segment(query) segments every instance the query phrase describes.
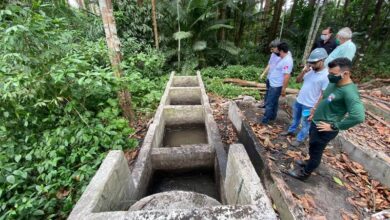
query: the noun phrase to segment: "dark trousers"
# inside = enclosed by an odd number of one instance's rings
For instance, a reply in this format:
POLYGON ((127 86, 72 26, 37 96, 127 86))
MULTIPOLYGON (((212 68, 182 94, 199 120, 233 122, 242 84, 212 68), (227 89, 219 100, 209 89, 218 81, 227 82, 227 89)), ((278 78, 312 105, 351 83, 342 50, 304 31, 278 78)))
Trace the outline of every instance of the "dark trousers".
POLYGON ((325 131, 319 132, 315 124, 312 122, 310 127, 309 138, 310 136, 309 145, 309 152, 310 158, 306 166, 305 167, 305 171, 306 173, 310 173, 312 172, 320 165, 323 152, 328 143, 337 136, 338 132, 339 131, 325 131))
POLYGON ((267 93, 265 105, 265 111, 264 116, 262 120, 262 123, 267 123, 271 120, 272 120, 276 119, 278 108, 278 104, 279 98, 281 94, 282 87, 275 87, 269 86, 267 93))

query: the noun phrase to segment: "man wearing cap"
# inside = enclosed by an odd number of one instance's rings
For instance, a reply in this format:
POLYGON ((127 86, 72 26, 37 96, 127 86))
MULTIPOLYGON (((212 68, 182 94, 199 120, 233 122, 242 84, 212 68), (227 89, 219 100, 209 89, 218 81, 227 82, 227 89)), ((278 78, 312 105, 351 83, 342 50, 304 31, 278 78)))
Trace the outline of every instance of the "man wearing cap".
POLYGON ((310 115, 312 115, 318 103, 322 96, 322 92, 325 90, 328 85, 329 81, 327 76, 329 71, 325 68, 324 61, 328 55, 324 48, 318 48, 314 50, 313 49, 307 61, 309 63, 297 77, 296 82, 300 84, 303 80, 303 84, 302 87, 298 95, 293 107, 293 119, 291 124, 287 131, 282 133, 283 136, 290 135, 294 135, 296 131, 301 123, 301 117, 302 119, 302 127, 297 135, 295 140, 291 143, 292 146, 297 147, 303 143, 309 133, 310 123, 311 118, 310 115))
POLYGON ((265 112, 263 118, 258 123, 264 124, 268 124, 270 120, 275 120, 277 116, 278 107, 278 103, 280 95, 285 96, 288 83, 293 66, 293 59, 288 47, 287 43, 283 42, 277 45, 277 49, 275 50, 275 54, 281 58, 277 63, 274 68, 269 74, 269 80, 270 86, 267 95, 265 105, 265 112))
POLYGON ((309 154, 310 158, 306 161, 299 160, 295 161, 297 166, 293 169, 288 171, 289 175, 300 180, 306 180, 316 168, 320 165, 323 152, 328 143, 337 136, 339 130, 346 130, 364 121, 365 117, 365 113, 364 106, 360 99, 357 87, 351 79, 352 62, 347 58, 337 58, 328 64, 329 70, 328 78, 329 80, 329 85, 323 93, 323 98, 319 103, 313 117, 310 129, 309 154))
POLYGON ((340 29, 336 36, 336 44, 340 45, 338 46, 330 53, 328 57, 325 61, 325 66, 326 66, 333 60, 337 58, 344 57, 345 57, 352 61, 355 55, 356 51, 356 47, 354 43, 352 41, 352 32, 350 28, 349 27, 345 27, 341 29, 340 29))
POLYGON ((331 27, 327 27, 327 28, 323 30, 320 36, 320 38, 313 46, 313 50, 317 48, 323 48, 326 50, 327 54, 330 54, 337 46, 335 39, 333 35, 333 30, 331 27))
POLYGON ((271 55, 267 65, 262 74, 261 74, 259 79, 261 80, 264 78, 265 74, 267 74, 266 83, 266 92, 264 98, 264 102, 263 106, 260 107, 264 108, 265 106, 266 100, 268 92, 270 86, 269 81, 269 75, 272 71, 281 58, 274 53, 277 51, 277 46, 280 42, 278 39, 274 40, 269 44, 271 55))

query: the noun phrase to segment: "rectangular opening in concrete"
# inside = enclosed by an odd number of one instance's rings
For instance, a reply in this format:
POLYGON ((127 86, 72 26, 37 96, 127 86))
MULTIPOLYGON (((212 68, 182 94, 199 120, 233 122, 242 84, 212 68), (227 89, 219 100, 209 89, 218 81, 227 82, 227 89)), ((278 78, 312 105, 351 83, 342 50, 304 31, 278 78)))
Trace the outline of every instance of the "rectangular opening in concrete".
POLYGON ((185 191, 189 191, 204 194, 213 198, 220 201, 220 197, 216 182, 214 178, 214 173, 213 169, 193 169, 195 170, 174 171, 170 171, 158 170, 154 171, 154 173, 148 189, 148 195, 151 195, 157 193, 176 190, 185 191))
POLYGON ((199 84, 197 76, 174 76, 172 82, 171 86, 174 87, 195 87, 199 86, 199 84))
POLYGON ((208 143, 207 138, 207 134, 205 124, 197 123, 199 124, 194 124, 172 125, 166 125, 165 128, 163 140, 162 147, 179 147, 183 145, 202 144, 206 144, 208 143))

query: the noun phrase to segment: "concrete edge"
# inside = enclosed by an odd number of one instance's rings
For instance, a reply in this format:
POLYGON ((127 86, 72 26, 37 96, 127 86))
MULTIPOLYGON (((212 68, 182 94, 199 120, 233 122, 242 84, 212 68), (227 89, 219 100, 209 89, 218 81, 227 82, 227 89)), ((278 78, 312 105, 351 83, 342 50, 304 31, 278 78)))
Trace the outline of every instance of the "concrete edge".
POLYGON ((261 145, 249 124, 245 120, 243 115, 235 102, 230 102, 229 107, 229 118, 232 122, 233 126, 237 133, 239 139, 245 148, 248 155, 249 156, 258 176, 259 176, 273 201, 276 207, 281 219, 306 219, 307 216, 303 208, 300 204, 296 203, 287 185, 283 179, 280 171, 276 165, 266 157, 267 153, 263 146, 261 145), (237 128, 239 125, 242 127, 237 128))
POLYGON ((346 152, 351 159, 361 164, 369 173, 371 177, 376 179, 380 181, 380 182, 390 188, 390 158, 374 150, 365 149, 352 143, 348 140, 341 134, 336 137, 336 143, 340 143, 343 151, 346 152))
POLYGON ((201 75, 200 71, 196 71, 196 76, 198 79, 199 85, 201 89, 202 102, 204 107, 205 113, 205 121, 208 137, 208 143, 215 148, 216 156, 215 166, 215 170, 219 170, 218 174, 219 174, 216 178, 217 182, 219 182, 219 186, 222 203, 226 203, 226 198, 224 198, 225 192, 221 191, 224 189, 224 181, 226 176, 227 154, 224 149, 220 134, 219 135, 219 130, 218 126, 214 120, 211 108, 209 101, 201 75))
POLYGON ((132 220, 147 220, 151 219, 158 220, 166 220, 189 219, 239 219, 246 220, 251 219, 274 220, 274 218, 271 218, 265 215, 254 205, 232 206, 222 205, 224 206, 218 206, 208 207, 200 209, 190 209, 150 210, 141 211, 123 212, 112 212, 92 213, 82 219, 105 220, 117 219, 122 220, 123 219, 132 220))

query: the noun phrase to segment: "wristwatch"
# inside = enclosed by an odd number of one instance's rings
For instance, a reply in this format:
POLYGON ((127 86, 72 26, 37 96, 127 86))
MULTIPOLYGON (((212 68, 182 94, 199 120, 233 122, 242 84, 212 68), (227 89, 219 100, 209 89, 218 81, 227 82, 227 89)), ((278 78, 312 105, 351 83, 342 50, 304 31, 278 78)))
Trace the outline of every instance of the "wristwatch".
POLYGON ((338 129, 334 123, 331 123, 331 129, 334 130, 338 130, 338 129))

